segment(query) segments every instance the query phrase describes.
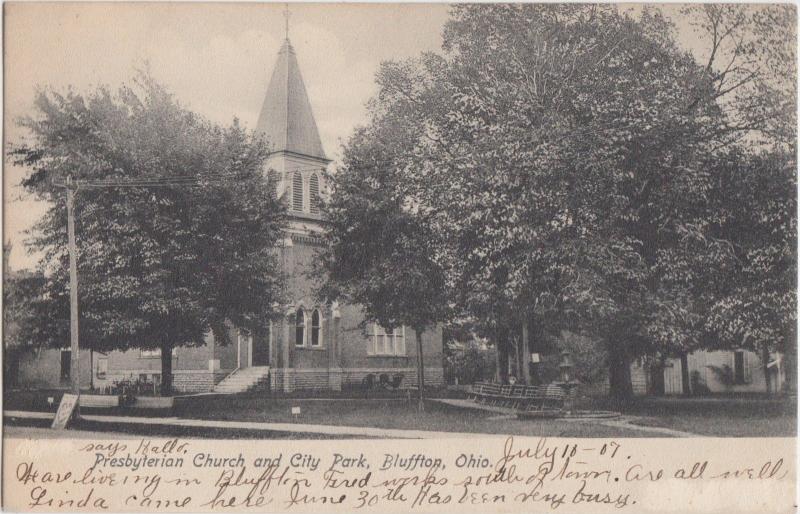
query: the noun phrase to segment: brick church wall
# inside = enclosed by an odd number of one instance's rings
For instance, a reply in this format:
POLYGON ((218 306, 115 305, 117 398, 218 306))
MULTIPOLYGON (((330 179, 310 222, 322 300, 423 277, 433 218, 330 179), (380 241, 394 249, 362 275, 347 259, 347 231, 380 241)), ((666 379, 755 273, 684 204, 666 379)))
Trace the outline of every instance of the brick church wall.
MULTIPOLYGON (((23 354, 20 358, 18 372, 19 385, 35 389, 68 389, 71 385, 70 381, 61 379, 61 349, 37 349, 23 354)), ((90 351, 80 351, 81 387, 88 388, 90 384, 90 351)))

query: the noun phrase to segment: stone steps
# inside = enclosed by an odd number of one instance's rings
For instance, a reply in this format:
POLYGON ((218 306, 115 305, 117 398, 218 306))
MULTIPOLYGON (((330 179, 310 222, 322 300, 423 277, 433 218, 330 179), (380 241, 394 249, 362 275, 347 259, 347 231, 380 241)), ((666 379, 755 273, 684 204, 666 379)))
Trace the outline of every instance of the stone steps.
POLYGON ((214 388, 212 392, 227 394, 231 394, 242 393, 262 389, 268 387, 269 375, 269 367, 250 367, 237 370, 217 384, 214 388))

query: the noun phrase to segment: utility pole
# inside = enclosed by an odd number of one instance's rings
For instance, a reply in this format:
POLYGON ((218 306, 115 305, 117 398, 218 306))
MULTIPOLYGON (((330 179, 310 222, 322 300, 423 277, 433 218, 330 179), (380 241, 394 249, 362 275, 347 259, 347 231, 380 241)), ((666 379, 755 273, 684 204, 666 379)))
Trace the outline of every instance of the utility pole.
MULTIPOLYGON (((78 305, 78 291, 77 264, 75 232, 74 197, 78 186, 74 186, 71 175, 66 182, 66 199, 68 223, 68 242, 70 274, 70 333, 71 353, 70 372, 72 392, 79 397, 80 391, 80 371, 79 348, 78 305)), ((76 414, 79 414, 79 401, 76 407, 76 414)))

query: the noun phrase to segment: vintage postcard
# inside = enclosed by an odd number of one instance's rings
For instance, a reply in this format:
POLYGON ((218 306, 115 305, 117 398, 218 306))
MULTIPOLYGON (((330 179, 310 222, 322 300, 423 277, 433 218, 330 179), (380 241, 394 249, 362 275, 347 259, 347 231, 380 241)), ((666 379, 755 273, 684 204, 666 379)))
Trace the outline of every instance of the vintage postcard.
POLYGON ((797 510, 797 9, 794 4, 354 3, 154 3, 6 2, 3 7, 3 341, 2 509, 13 512, 662 513, 791 513, 797 510))

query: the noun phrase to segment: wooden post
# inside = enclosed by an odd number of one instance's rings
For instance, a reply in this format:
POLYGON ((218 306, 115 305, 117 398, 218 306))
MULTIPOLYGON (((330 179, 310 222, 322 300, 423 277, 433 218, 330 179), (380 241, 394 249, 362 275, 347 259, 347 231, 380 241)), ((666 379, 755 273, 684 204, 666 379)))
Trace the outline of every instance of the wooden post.
POLYGON ((291 347, 294 343, 296 323, 296 312, 291 306, 284 316, 284 338, 282 348, 282 377, 283 375, 282 388, 283 392, 290 392, 292 388, 291 386, 293 378, 290 376, 291 370, 291 347))
POLYGON ((529 331, 528 321, 527 319, 523 322, 522 333, 522 359, 522 379, 526 385, 531 385, 531 376, 530 369, 531 355, 529 339, 530 336, 529 331))
POLYGON ((418 408, 419 412, 424 412, 424 365, 423 354, 422 331, 421 329, 415 327, 415 331, 417 346, 418 374, 417 372, 419 399, 418 400, 418 408))
POLYGON ((770 356, 769 348, 766 343, 763 343, 761 348, 762 352, 761 361, 762 359, 762 367, 764 376, 766 392, 768 396, 772 394, 772 388, 770 372, 769 366, 770 356))
MULTIPOLYGON (((77 266, 74 211, 74 201, 75 191, 71 177, 67 177, 66 194, 68 234, 69 267, 70 285, 70 328, 71 360, 70 364, 71 384, 73 393, 79 396, 80 390, 79 332, 78 319, 78 289, 77 266)), ((79 401, 75 411, 79 415, 79 401)))
POLYGON ((685 396, 689 396, 691 393, 690 375, 689 371, 688 358, 688 354, 685 350, 680 353, 681 372, 682 394, 685 396))

